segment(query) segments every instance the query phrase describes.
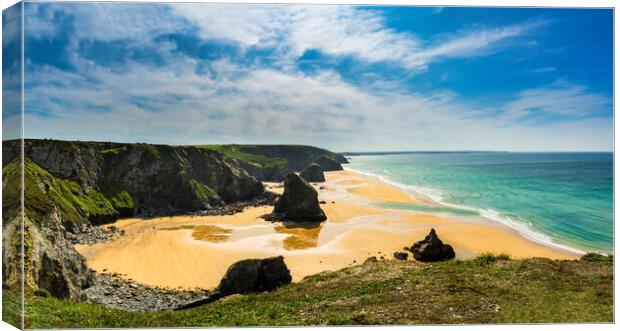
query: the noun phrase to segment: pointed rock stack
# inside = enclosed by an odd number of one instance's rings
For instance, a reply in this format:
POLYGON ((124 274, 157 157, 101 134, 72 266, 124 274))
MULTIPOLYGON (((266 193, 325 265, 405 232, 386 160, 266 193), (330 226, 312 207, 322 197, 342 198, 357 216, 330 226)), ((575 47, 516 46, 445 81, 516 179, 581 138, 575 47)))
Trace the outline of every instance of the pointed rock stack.
POLYGON ((326 215, 320 207, 319 204, 317 191, 307 182, 295 173, 289 173, 286 177, 284 183, 284 191, 282 196, 276 200, 273 212, 267 218, 267 220, 301 222, 321 222, 327 219, 326 215))

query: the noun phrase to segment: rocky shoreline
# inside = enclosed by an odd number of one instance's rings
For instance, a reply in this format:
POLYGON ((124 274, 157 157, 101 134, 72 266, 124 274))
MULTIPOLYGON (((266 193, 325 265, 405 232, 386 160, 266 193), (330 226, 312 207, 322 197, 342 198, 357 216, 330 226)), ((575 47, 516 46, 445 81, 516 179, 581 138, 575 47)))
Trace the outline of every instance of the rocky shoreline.
MULTIPOLYGON (((120 236, 125 236, 125 230, 119 230, 116 226, 112 225, 107 227, 97 226, 89 224, 84 224, 74 233, 67 231, 67 238, 73 245, 80 244, 90 245, 111 240, 120 236)), ((274 205, 276 199, 279 195, 273 192, 265 191, 262 195, 249 201, 241 201, 219 206, 211 209, 188 213, 189 216, 214 216, 233 215, 237 213, 243 212, 246 207, 255 207, 267 205, 274 205)), ((170 215, 163 214, 155 217, 162 217, 170 215)), ((178 216, 183 214, 176 214, 173 216, 178 216)))
POLYGON ((205 297, 209 295, 211 291, 204 289, 195 289, 191 290, 179 289, 174 289, 155 287, 137 283, 129 279, 122 278, 119 274, 95 273, 93 278, 93 282, 92 286, 84 290, 82 296, 82 301, 101 304, 112 308, 116 308, 131 311, 150 311, 169 310, 205 297))
MULTIPOLYGON (((156 287, 138 283, 130 279, 123 278, 120 274, 99 273, 90 270, 93 276, 91 286, 84 290, 81 299, 83 301, 101 304, 109 307, 133 311, 147 311, 170 310, 194 301, 199 300, 210 295, 212 291, 205 289, 176 289, 156 287)), ((120 230, 113 225, 108 227, 84 225, 76 235, 67 231, 68 239, 74 244, 85 244, 89 245, 114 239, 125 234, 124 230, 120 230)), ((246 208, 273 204, 278 195, 272 192, 266 191, 263 195, 249 201, 236 202, 206 210, 187 214, 194 216, 208 216, 231 215, 241 212, 246 208)))

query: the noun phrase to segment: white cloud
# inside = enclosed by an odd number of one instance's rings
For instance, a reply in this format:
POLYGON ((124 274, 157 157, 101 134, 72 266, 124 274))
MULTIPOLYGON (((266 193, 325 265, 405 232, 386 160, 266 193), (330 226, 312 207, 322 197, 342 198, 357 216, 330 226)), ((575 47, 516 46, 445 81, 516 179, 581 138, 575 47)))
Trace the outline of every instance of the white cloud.
POLYGON ((103 41, 122 40, 146 41, 157 35, 181 31, 191 27, 188 22, 171 15, 169 8, 160 4, 136 3, 26 3, 25 9, 27 25, 26 32, 29 37, 40 38, 48 38, 56 36, 59 32, 60 27, 57 17, 66 16, 73 16, 74 29, 72 37, 77 40, 98 40, 103 41))
MULTIPOLYGON (((324 72, 314 76, 281 72, 269 69, 247 69, 225 62, 220 63, 217 81, 195 73, 196 60, 178 57, 175 67, 155 71, 138 63, 129 63, 123 72, 113 72, 100 66, 89 66, 78 75, 64 72, 52 67, 41 67, 32 73, 32 80, 39 83, 26 93, 26 135, 30 137, 54 137, 64 139, 127 141, 143 141, 172 144, 208 143, 304 143, 340 150, 453 149, 554 150, 606 148, 611 144, 611 125, 607 118, 582 119, 569 117, 567 122, 537 126, 486 117, 487 113, 460 99, 450 91, 427 93, 372 92, 347 83, 335 72, 324 72), (38 111, 48 112, 52 115, 41 116, 38 111)), ((507 108, 519 100, 500 107, 507 108)))
MULTIPOLYGON (((393 81, 383 81, 377 76, 364 88, 347 83, 336 72, 326 71, 310 76, 297 71, 246 67, 222 60, 208 62, 215 72, 213 76, 196 74, 201 61, 173 53, 174 45, 165 44, 158 49, 162 56, 168 57, 167 65, 156 69, 128 60, 121 70, 112 70, 85 59, 74 50, 71 60, 77 72, 66 72, 53 67, 28 64, 31 85, 26 94, 26 136, 85 140, 138 141, 173 144, 206 143, 306 143, 341 150, 470 149, 553 150, 611 148, 612 129, 608 118, 581 118, 590 111, 609 106, 611 99, 591 92, 580 86, 561 83, 522 92, 516 99, 494 109, 480 109, 449 91, 418 93, 407 91, 393 81), (526 118, 538 110, 564 117, 564 122, 541 126, 527 125, 513 119, 526 118), (489 111, 504 113, 494 120, 488 118, 489 111)), ((411 34, 387 29, 379 12, 343 6, 243 6, 205 5, 180 4, 172 6, 172 13, 183 17, 173 17, 166 7, 137 5, 119 8, 100 3, 94 11, 89 3, 87 13, 75 6, 77 34, 73 43, 83 39, 115 40, 122 38, 144 43, 157 34, 189 29, 188 21, 199 27, 201 38, 231 40, 246 46, 277 47, 283 58, 299 56, 309 49, 315 48, 332 55, 351 55, 367 61, 394 61, 411 70, 423 69, 430 63, 444 58, 480 55, 501 49, 507 41, 530 32, 542 22, 526 23, 496 28, 477 28, 442 37, 435 41, 424 41, 411 34)))
POLYGON ((517 99, 506 105, 505 112, 509 119, 513 120, 536 114, 549 114, 570 117, 581 117, 612 110, 612 99, 602 94, 594 93, 587 91, 586 87, 565 82, 556 82, 550 86, 539 88, 526 90, 520 93, 517 99))
POLYGON ((544 24, 543 20, 494 28, 479 28, 460 32, 438 40, 421 40, 410 32, 400 32, 387 27, 381 12, 377 10, 362 9, 354 6, 327 6, 311 5, 289 6, 265 5, 226 5, 176 4, 170 6, 176 14, 184 17, 201 28, 201 36, 206 39, 228 39, 248 46, 252 45, 278 47, 288 56, 298 57, 308 50, 316 49, 328 54, 338 56, 354 56, 365 61, 374 62, 388 61, 395 62, 409 69, 425 68, 430 62, 445 58, 481 55, 500 49, 502 42, 529 32, 533 29, 544 24))
POLYGON ((228 40, 246 47, 253 46, 274 48, 280 51, 283 62, 289 61, 302 55, 306 50, 315 49, 334 56, 352 56, 368 62, 394 62, 408 69, 424 69, 429 63, 447 58, 483 55, 501 49, 507 40, 523 35, 542 25, 543 20, 499 27, 479 27, 425 40, 409 32, 397 31, 387 27, 382 11, 343 5, 259 5, 182 3, 165 5, 132 3, 46 4, 28 3, 27 8, 28 35, 40 38, 51 37, 58 33, 54 18, 60 14, 73 15, 75 29, 72 42, 74 48, 79 40, 128 40, 144 44, 157 35, 190 30, 195 26, 201 38, 209 40, 228 40))
POLYGON ((438 43, 434 46, 425 49, 417 53, 412 54, 410 61, 415 62, 414 58, 421 63, 426 63, 443 58, 452 58, 473 56, 490 53, 498 50, 501 46, 500 42, 507 40, 511 38, 520 36, 536 27, 543 25, 544 21, 531 22, 511 25, 498 28, 489 28, 464 31, 456 36, 451 36, 445 40, 438 43))

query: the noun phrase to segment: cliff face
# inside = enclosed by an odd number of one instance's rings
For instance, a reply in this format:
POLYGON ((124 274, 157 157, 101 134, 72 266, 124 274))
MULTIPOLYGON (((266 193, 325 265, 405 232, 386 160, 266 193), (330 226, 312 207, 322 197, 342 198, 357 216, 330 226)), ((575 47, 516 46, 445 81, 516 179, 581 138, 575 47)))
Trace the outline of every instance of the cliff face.
MULTIPOLYGON (((240 166, 254 177, 264 181, 282 181, 287 174, 291 172, 299 172, 312 163, 317 161, 322 158, 331 160, 337 165, 349 163, 343 155, 319 148, 311 146, 299 145, 218 145, 216 146, 199 146, 203 148, 213 149, 238 160, 240 166)), ((342 170, 341 166, 338 170, 342 170)))
MULTIPOLYGON (((341 156, 322 149, 306 146, 240 146, 236 145, 216 146, 177 146, 43 140, 25 140, 24 145, 24 239, 25 280, 27 288, 42 288, 58 298, 80 299, 82 289, 90 285, 92 278, 83 259, 73 247, 69 234, 77 234, 92 225, 115 221, 118 217, 169 215, 205 210, 233 202, 251 200, 262 195, 265 191, 260 180, 278 180, 291 171, 299 171, 315 159, 325 156, 347 162, 341 156)), ((21 175, 22 163, 19 157, 21 148, 19 141, 4 141, 3 149, 3 283, 9 286, 19 286, 21 253, 21 175)))
MULTIPOLYGON (((251 199, 260 195, 263 191, 262 184, 243 170, 235 160, 214 151, 189 147, 176 147, 161 145, 54 141, 48 140, 26 140, 24 147, 26 175, 32 177, 34 182, 42 182, 45 187, 43 194, 49 197, 60 208, 63 221, 78 222, 87 221, 98 223, 112 220, 120 216, 149 216, 181 213, 207 209, 230 202, 251 199)), ((8 151, 3 159, 3 168, 18 156, 19 146, 16 141, 5 143, 4 149, 8 151)), ((26 194, 38 185, 26 185, 26 194)), ((37 200, 26 199, 27 204, 37 200)))
MULTIPOLYGON (((75 250, 67 232, 78 233, 90 225, 112 221, 123 216, 145 216, 177 214, 209 209, 226 203, 253 199, 264 193, 263 184, 243 170, 236 161, 217 152, 190 147, 179 147, 132 144, 94 143, 39 140, 26 140, 24 147, 24 190, 25 202, 24 241, 25 281, 28 288, 43 288, 58 298, 80 299, 81 289, 89 286, 91 277, 84 260, 75 250)), ((19 155, 19 141, 8 141, 3 144, 3 282, 9 286, 19 286, 20 276, 21 246, 20 189, 22 164, 19 155)))

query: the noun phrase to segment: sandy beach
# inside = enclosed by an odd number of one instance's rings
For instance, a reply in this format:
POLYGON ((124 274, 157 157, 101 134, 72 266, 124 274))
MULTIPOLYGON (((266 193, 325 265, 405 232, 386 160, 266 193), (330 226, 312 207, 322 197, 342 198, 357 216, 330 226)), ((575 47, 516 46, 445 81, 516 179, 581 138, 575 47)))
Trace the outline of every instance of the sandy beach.
MULTIPOLYGON (((389 208, 381 202, 393 202, 413 205, 434 203, 423 197, 414 195, 369 176, 346 170, 326 173, 327 182, 315 185, 328 220, 318 226, 303 225, 295 228, 285 227, 281 224, 264 221, 260 216, 271 211, 269 206, 253 207, 235 215, 217 216, 183 216, 148 219, 124 219, 112 224, 126 233, 117 239, 92 245, 77 245, 77 250, 86 257, 89 267, 101 272, 116 273, 140 283, 171 288, 214 288, 228 267, 238 260, 283 255, 295 282, 322 271, 339 269, 362 261, 371 256, 393 259, 392 254, 424 238, 431 228, 435 228, 441 239, 454 247, 458 258, 467 259, 484 252, 507 253, 513 258, 542 257, 557 259, 576 259, 578 254, 532 241, 507 226, 475 217, 447 215, 389 208)), ((281 192, 281 188, 275 183, 265 183, 268 189, 281 192)))

